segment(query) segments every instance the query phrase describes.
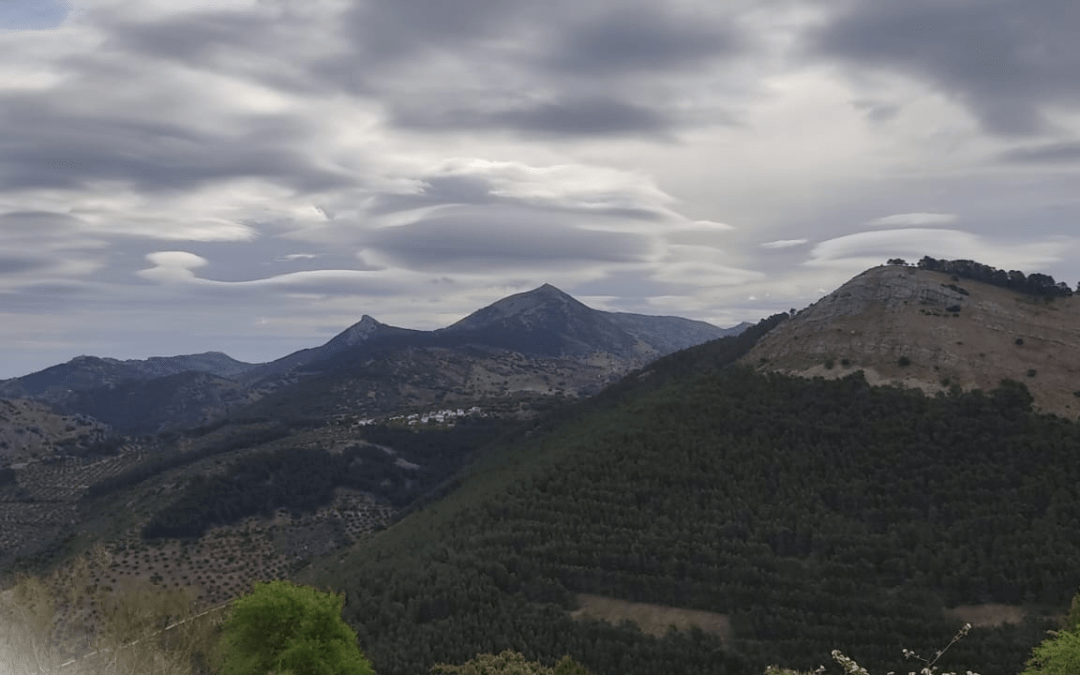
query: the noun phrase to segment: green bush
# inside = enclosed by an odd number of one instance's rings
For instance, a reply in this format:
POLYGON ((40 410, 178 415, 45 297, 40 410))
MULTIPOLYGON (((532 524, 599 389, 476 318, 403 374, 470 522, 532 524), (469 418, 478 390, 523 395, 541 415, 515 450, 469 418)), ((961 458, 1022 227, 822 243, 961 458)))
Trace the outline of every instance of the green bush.
POLYGON ((230 615, 224 622, 217 652, 218 667, 220 675, 344 675, 374 675, 374 670, 356 643, 356 634, 341 618, 343 597, 282 581, 273 581, 268 583, 256 583, 251 593, 235 601, 230 615))

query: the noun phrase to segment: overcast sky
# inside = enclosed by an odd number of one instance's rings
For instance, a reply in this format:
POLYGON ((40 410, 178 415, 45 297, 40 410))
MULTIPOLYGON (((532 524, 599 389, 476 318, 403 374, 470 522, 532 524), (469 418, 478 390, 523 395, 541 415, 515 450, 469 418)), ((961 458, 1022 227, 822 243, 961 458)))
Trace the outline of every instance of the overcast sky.
POLYGON ((0 378, 21 375, 81 354, 129 358, 220 350, 246 361, 263 361, 321 343, 367 314, 393 326, 438 328, 506 295, 551 282, 596 309, 687 316, 725 326, 806 305, 887 257, 971 258, 998 267, 1048 273, 1074 286, 1080 275, 1080 2, 1073 0, 353 0, 0 0, 0 378))

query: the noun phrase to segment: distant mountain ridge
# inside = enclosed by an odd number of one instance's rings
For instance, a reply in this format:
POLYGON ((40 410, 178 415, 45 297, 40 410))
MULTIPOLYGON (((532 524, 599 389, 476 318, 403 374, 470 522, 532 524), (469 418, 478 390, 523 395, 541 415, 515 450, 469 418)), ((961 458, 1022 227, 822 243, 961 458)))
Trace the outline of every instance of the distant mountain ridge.
POLYGON ((236 360, 221 352, 212 351, 199 354, 124 360, 91 356, 79 356, 65 363, 56 365, 21 377, 0 381, 0 396, 12 398, 30 398, 53 400, 64 398, 69 392, 122 384, 127 382, 171 376, 187 372, 198 372, 225 378, 235 377, 256 366, 236 360))
POLYGON ((367 315, 320 347, 299 351, 270 363, 258 366, 244 376, 245 381, 256 381, 287 373, 338 357, 354 359, 389 349, 416 348, 454 348, 474 346, 507 350, 528 356, 579 359, 600 356, 611 357, 636 367, 660 356, 713 339, 742 332, 747 323, 726 330, 704 322, 675 317, 604 312, 590 308, 552 285, 545 284, 539 288, 509 296, 483 308, 444 328, 428 331, 399 328, 382 323, 367 315))
MULTIPOLYGON (((448 393, 439 387, 449 387, 460 396, 504 395, 516 386, 543 394, 579 395, 668 353, 741 331, 744 325, 729 329, 678 317, 605 312, 593 309, 547 283, 537 289, 508 296, 444 328, 427 331, 389 326, 368 315, 320 346, 294 352, 272 362, 257 364, 242 363, 220 352, 125 361, 85 356, 18 378, 0 382, 0 397, 42 399, 68 411, 92 415, 121 429, 149 431, 204 422, 229 410, 306 381, 307 399, 326 401, 346 390, 355 393, 357 406, 385 411, 404 401, 435 400, 448 393), (542 384, 544 370, 561 373, 549 384, 542 384), (440 366, 455 374, 447 378, 439 375, 440 366)), ((321 402, 319 409, 340 408, 321 402)))

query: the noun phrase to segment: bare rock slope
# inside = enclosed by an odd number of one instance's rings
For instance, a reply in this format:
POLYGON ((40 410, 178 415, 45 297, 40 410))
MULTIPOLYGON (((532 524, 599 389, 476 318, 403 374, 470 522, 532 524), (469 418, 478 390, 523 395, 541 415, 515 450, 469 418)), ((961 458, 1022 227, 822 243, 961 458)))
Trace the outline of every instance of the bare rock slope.
POLYGON ((1080 296, 1045 298, 938 272, 899 265, 871 268, 804 310, 766 336, 743 360, 760 368, 807 376, 841 377, 861 368, 870 382, 900 384, 933 393, 954 386, 992 390, 1005 378, 1025 383, 1040 410, 1074 418, 1080 410, 1080 361, 1080 296))

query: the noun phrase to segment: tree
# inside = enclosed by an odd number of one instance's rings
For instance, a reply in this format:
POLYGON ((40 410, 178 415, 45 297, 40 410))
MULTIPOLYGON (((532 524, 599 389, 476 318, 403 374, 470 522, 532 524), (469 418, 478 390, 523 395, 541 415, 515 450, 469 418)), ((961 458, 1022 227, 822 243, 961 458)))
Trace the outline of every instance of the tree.
POLYGON ((1022 675, 1074 675, 1080 672, 1080 634, 1070 631, 1062 631, 1056 633, 1033 650, 1033 655, 1022 675))
POLYGON ((1080 593, 1073 598, 1070 609, 1062 623, 1062 631, 1051 632, 1051 637, 1035 648, 1032 657, 1027 663, 1027 667, 1021 675, 1072 675, 1080 672, 1080 593))
POLYGON ((223 624, 217 654, 220 675, 264 675, 268 673, 283 675, 375 675, 371 665, 357 645, 356 633, 341 619, 343 597, 283 581, 274 581, 267 583, 257 583, 249 594, 235 601, 230 615, 223 624))

